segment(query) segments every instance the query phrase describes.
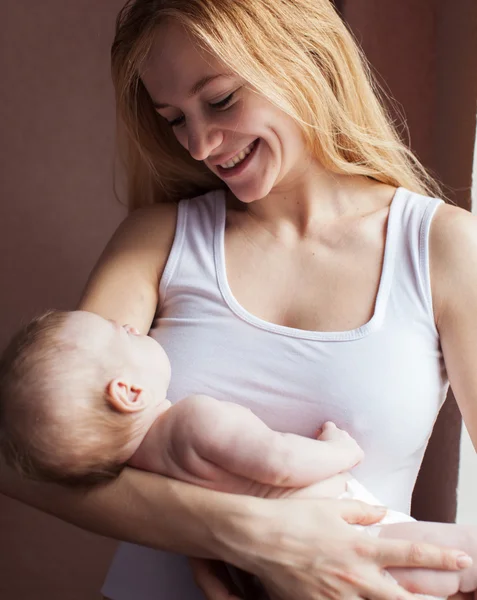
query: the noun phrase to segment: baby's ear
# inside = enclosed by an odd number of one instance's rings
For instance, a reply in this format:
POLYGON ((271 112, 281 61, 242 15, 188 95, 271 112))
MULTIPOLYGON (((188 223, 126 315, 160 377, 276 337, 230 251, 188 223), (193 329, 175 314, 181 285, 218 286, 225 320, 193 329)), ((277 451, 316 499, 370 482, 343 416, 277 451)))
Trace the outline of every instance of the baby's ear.
POLYGON ((122 413, 132 413, 141 411, 147 404, 145 389, 131 384, 126 380, 121 378, 117 378, 108 383, 106 390, 106 398, 113 408, 122 413))

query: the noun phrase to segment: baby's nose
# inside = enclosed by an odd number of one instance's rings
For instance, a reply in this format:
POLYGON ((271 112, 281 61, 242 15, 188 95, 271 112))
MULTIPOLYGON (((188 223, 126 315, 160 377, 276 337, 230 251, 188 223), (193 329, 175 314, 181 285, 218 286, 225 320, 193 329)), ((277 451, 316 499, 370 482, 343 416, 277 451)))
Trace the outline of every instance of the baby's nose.
POLYGON ((136 335, 140 335, 140 334, 139 330, 135 327, 128 324, 126 324, 122 327, 129 333, 136 335))

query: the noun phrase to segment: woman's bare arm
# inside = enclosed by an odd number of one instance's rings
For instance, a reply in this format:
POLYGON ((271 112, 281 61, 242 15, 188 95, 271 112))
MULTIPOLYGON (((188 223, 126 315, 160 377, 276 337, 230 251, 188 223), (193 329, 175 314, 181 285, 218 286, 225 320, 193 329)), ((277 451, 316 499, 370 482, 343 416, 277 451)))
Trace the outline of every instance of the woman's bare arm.
POLYGON ((127 468, 118 479, 103 486, 97 486, 88 491, 82 491, 57 485, 24 481, 0 460, 0 491, 4 494, 82 528, 109 537, 142 545, 181 553, 219 559, 229 552, 218 542, 210 523, 220 523, 220 515, 229 520, 239 508, 238 514, 246 514, 246 505, 237 501, 239 497, 217 493, 143 471, 127 468))
POLYGON ((432 223, 430 235, 430 263, 432 292, 435 317, 450 383, 474 446, 477 452, 477 264, 477 217, 459 208, 448 205, 439 207, 432 223))
POLYGON ((90 276, 82 297, 77 308, 96 313, 108 319, 114 319, 120 323, 133 325, 142 333, 148 333, 159 302, 159 284, 173 243, 177 213, 176 204, 165 204, 152 206, 135 211, 121 224, 106 247, 90 276))
POLYGON ((360 534, 345 523, 372 524, 384 515, 382 510, 357 501, 311 500, 267 500, 212 491, 150 473, 129 468, 114 482, 83 492, 54 485, 21 481, 17 475, 0 462, 1 492, 80 527, 113 538, 193 556, 224 560, 260 577, 269 590, 285 600, 292 600, 297 597, 306 600, 341 597, 352 593, 375 600, 414 600, 413 596, 383 577, 381 570, 387 567, 423 567, 455 570, 461 551, 443 550, 431 545, 400 540, 381 540, 360 534))

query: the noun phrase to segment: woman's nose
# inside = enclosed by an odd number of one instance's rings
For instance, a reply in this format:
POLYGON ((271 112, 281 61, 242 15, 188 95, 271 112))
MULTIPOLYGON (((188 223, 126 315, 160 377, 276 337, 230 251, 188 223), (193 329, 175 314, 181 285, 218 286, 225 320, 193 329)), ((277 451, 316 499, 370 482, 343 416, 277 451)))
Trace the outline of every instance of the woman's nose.
POLYGON ((202 122, 194 124, 188 128, 188 150, 190 154, 195 160, 202 161, 206 160, 214 151, 217 148, 222 144, 223 136, 220 130, 213 125, 202 121, 202 122))

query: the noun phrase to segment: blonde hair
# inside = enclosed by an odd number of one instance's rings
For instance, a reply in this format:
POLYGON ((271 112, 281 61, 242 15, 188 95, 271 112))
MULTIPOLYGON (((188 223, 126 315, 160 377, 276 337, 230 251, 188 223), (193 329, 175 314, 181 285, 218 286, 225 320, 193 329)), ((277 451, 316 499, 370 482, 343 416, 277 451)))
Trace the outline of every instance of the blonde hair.
POLYGON ((14 336, 0 358, 0 451, 8 464, 22 475, 31 479, 78 486, 95 484, 117 477, 124 467, 126 445, 136 432, 134 419, 129 415, 114 411, 104 397, 105 382, 110 379, 109 369, 114 367, 71 342, 60 342, 58 335, 70 313, 66 311, 48 311, 30 322, 14 336))
POLYGON ((169 126, 160 119, 140 78, 141 67, 147 57, 159 25, 166 18, 176 18, 202 49, 209 51, 256 90, 300 125, 310 152, 325 168, 337 174, 360 175, 397 187, 401 186, 426 195, 442 196, 442 190, 399 137, 386 110, 366 59, 329 0, 129 0, 118 15, 115 38, 112 47, 112 76, 115 89, 120 140, 127 178, 130 210, 144 205, 194 196, 209 190, 227 186, 202 164, 192 159, 176 139, 169 126))

